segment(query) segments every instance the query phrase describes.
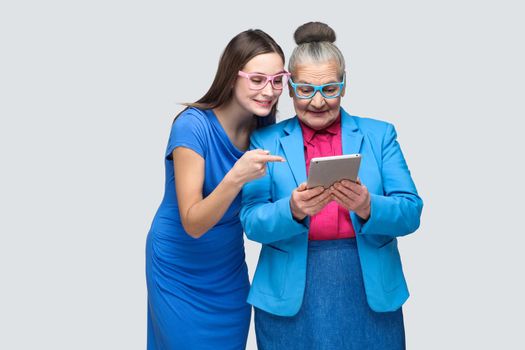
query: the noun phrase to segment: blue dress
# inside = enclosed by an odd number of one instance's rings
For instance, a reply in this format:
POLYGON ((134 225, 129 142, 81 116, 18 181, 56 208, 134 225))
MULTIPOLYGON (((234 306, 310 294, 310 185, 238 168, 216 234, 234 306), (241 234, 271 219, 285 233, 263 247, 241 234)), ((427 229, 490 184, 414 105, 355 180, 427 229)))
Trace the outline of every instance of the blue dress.
POLYGON ((239 217, 241 201, 239 194, 221 220, 199 239, 192 238, 184 231, 180 218, 176 194, 172 153, 175 148, 180 146, 192 149, 205 159, 205 176, 202 196, 207 197, 216 187, 238 159, 243 155, 231 142, 212 110, 189 108, 180 115, 173 124, 166 152, 165 162, 166 170, 165 195, 153 221, 146 243, 146 276, 148 291, 148 349, 245 349, 252 307, 246 301, 249 288, 249 282, 244 250, 243 232, 239 217))

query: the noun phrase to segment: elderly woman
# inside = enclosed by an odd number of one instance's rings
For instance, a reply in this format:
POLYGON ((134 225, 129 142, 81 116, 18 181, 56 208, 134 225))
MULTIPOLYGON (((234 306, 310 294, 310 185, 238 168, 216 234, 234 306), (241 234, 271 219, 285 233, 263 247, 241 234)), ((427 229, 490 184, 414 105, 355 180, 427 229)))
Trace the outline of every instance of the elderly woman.
POLYGON ((324 23, 312 22, 299 26, 294 35, 297 45, 290 59, 290 95, 293 99, 296 117, 257 131, 251 136, 251 149, 266 149, 272 154, 283 156, 288 162, 268 164, 266 176, 244 185, 241 221, 248 238, 263 244, 248 300, 255 308, 255 325, 259 349, 403 349, 405 345, 402 306, 409 296, 402 270, 396 237, 414 232, 418 227, 423 206, 396 138, 395 127, 385 122, 349 115, 340 105, 346 86, 344 57, 334 44, 335 32, 324 23), (362 157, 358 183, 341 180, 325 190, 321 187, 310 189, 306 187, 307 170, 312 157, 360 153, 362 157))

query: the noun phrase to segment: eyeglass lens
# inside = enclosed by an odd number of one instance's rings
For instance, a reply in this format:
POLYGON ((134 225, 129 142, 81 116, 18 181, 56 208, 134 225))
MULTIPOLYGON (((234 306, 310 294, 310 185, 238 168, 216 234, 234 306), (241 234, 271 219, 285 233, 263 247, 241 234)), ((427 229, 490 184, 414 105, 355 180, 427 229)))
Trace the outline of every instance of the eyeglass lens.
POLYGON ((251 75, 249 78, 250 86, 252 89, 259 90, 264 88, 268 82, 269 79, 274 89, 282 89, 285 83, 285 76, 283 75, 279 75, 272 77, 274 78, 270 77, 260 74, 262 75, 251 75))
MULTIPOLYGON (((325 97, 337 97, 340 93, 341 88, 339 83, 331 84, 324 86, 321 90, 321 94, 325 97)), ((313 97, 315 93, 315 89, 313 86, 307 85, 298 84, 296 88, 296 92, 299 97, 308 98, 313 97)))

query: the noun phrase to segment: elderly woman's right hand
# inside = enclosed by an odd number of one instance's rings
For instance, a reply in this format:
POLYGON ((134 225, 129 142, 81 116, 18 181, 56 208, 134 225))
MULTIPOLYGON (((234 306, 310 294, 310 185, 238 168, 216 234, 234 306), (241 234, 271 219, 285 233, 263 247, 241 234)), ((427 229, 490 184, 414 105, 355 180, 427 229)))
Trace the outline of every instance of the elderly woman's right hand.
POLYGON ((307 189, 306 183, 301 183, 292 193, 290 200, 290 206, 293 217, 299 221, 303 220, 307 216, 313 216, 323 209, 333 198, 329 189, 325 189, 321 186, 311 189, 307 189))

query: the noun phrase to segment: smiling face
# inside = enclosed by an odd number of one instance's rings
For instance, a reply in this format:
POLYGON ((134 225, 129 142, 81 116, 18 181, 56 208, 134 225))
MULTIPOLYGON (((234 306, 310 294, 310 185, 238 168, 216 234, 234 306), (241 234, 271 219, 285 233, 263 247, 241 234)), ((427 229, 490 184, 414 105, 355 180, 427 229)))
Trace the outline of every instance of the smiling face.
MULTIPOLYGON (((243 77, 238 77, 235 83, 234 89, 233 100, 248 114, 254 114, 258 116, 266 116, 270 113, 273 106, 277 103, 278 99, 282 92, 282 89, 274 89, 270 81, 262 90, 254 90, 250 89, 250 83, 248 79, 243 77)), ((258 55, 248 61, 246 65, 241 70, 246 73, 259 73, 267 75, 275 75, 284 72, 284 63, 280 56, 276 53, 268 53, 258 55)))
MULTIPOLYGON (((299 119, 306 125, 315 130, 321 130, 331 125, 338 118, 340 111, 340 101, 345 92, 344 86, 340 96, 336 98, 326 99, 318 92, 310 99, 299 99, 294 93, 292 88, 290 88, 290 95, 293 99, 295 111, 299 119)), ((330 62, 320 63, 297 64, 293 73, 292 71, 292 78, 295 83, 304 83, 318 85, 340 82, 342 78, 339 71, 339 67, 335 61, 328 61, 330 62)))

